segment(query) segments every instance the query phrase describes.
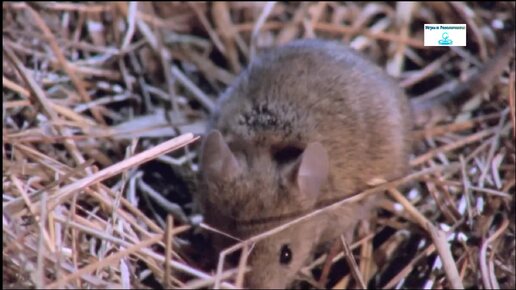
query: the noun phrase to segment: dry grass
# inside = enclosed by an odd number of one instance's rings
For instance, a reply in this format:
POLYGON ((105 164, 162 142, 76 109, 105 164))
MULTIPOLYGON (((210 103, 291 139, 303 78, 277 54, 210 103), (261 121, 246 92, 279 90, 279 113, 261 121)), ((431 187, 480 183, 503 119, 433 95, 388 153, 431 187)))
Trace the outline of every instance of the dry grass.
MULTIPOLYGON (((318 2, 294 4, 274 3, 98 3, 21 3, 3 3, 3 284, 5 288, 166 287, 233 287, 241 284, 246 261, 245 254, 238 269, 205 269, 203 259, 184 246, 189 240, 190 192, 196 167, 196 134, 202 133, 217 96, 261 48, 305 37, 336 38, 365 53, 397 78, 413 100, 427 100, 445 95, 495 54, 514 31, 514 1, 487 4, 453 3, 345 3, 318 2), (423 47, 423 23, 468 23, 468 47, 447 48, 423 47)), ((470 93, 447 108, 435 107, 426 114, 418 114, 415 123, 423 124, 415 133, 418 143, 412 161, 413 173, 402 180, 386 183, 379 181, 371 189, 241 243, 223 253, 249 248, 254 242, 323 211, 374 192, 389 191, 391 199, 383 203, 378 219, 361 225, 354 243, 343 242, 345 251, 331 256, 331 267, 325 287, 442 288, 515 288, 515 233, 515 68, 505 63, 502 74, 495 75, 489 91, 470 93)), ((302 287, 320 287, 318 280, 327 255, 322 255, 301 271, 302 287)))

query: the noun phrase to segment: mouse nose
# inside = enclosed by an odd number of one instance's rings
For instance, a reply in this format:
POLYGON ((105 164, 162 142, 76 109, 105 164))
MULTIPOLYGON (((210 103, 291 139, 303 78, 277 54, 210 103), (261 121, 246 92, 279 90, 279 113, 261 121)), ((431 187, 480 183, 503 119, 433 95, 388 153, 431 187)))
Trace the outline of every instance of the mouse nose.
POLYGON ((244 287, 250 289, 273 289, 272 287, 268 287, 262 279, 256 279, 256 277, 254 277, 252 272, 251 272, 247 274, 246 275, 244 281, 244 287))
POLYGON ((263 269, 258 273, 251 271, 246 274, 244 280, 244 287, 248 289, 285 289, 287 285, 285 283, 287 277, 277 277, 279 276, 269 272, 265 269, 263 269))

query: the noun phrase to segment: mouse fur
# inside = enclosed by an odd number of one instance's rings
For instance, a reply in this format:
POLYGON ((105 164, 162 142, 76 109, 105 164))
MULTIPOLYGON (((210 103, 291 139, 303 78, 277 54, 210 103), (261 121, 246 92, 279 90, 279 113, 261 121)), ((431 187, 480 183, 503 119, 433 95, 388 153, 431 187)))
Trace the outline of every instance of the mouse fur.
MULTIPOLYGON (((407 174, 411 142, 410 108, 407 98, 396 82, 376 65, 349 47, 336 42, 320 40, 297 40, 259 55, 235 80, 219 100, 216 112, 212 115, 209 129, 202 145, 199 178, 200 188, 195 200, 207 223, 241 239, 246 239, 318 208, 332 200, 340 199, 365 189, 369 181, 376 179, 392 180, 407 174)), ((373 197, 368 200, 345 206, 289 228, 257 243, 250 254, 248 263, 252 270, 245 277, 245 286, 255 288, 286 288, 295 278, 296 274, 318 247, 329 242, 343 234, 350 238, 354 227, 359 220, 368 218, 378 197, 373 197)), ((213 235, 213 242, 218 251, 229 245, 213 235)))

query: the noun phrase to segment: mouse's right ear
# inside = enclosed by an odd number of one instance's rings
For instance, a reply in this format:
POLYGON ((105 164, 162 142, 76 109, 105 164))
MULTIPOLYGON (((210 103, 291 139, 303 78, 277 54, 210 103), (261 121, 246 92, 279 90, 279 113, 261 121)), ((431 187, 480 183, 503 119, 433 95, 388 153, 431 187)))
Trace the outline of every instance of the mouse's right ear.
POLYGON ((329 160, 327 151, 321 143, 317 142, 313 142, 307 146, 302 154, 297 174, 297 183, 301 192, 310 200, 317 200, 324 183, 327 181, 329 173, 329 160))
POLYGON ((213 130, 206 136, 201 153, 201 170, 208 176, 217 179, 221 179, 225 181, 229 181, 237 176, 241 173, 241 167, 235 156, 231 151, 218 130, 213 130))

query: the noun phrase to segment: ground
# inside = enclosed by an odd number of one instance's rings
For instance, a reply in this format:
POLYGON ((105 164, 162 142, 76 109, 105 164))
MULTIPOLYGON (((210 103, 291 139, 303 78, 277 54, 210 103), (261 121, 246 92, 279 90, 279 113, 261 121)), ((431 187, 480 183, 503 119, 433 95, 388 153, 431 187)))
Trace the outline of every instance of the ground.
MULTIPOLYGON (((206 265, 202 254, 183 245, 195 239, 200 228, 186 223, 191 213, 191 193, 195 188, 199 139, 218 96, 248 63, 250 57, 261 50, 299 38, 321 38, 339 40, 364 53, 397 79, 412 100, 433 99, 448 95, 493 58, 514 35, 515 2, 365 3, 307 2, 299 3, 254 2, 179 3, 49 3, 3 2, 3 284, 5 288, 124 287, 211 287, 216 270, 206 265), (467 23, 467 45, 463 47, 424 47, 422 25, 430 23, 467 23), (175 247, 165 247, 172 238, 175 247), (170 256, 173 263, 163 263, 170 256)), ((325 286, 338 288, 359 287, 361 279, 370 287, 401 288, 448 288, 462 286, 469 288, 515 288, 515 127, 514 59, 504 62, 485 90, 468 92, 452 102, 415 116, 417 144, 412 159, 411 184, 389 192, 390 199, 383 203, 376 219, 363 224, 356 232, 356 242, 351 245, 352 254, 338 254, 325 286)), ((303 271, 300 288, 316 287, 325 258, 324 252, 303 271)), ((481 85, 491 76, 483 74, 473 83, 481 85)), ((236 283, 233 275, 225 282, 236 283)))

